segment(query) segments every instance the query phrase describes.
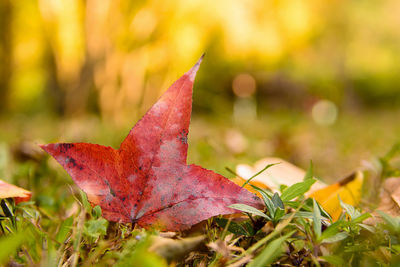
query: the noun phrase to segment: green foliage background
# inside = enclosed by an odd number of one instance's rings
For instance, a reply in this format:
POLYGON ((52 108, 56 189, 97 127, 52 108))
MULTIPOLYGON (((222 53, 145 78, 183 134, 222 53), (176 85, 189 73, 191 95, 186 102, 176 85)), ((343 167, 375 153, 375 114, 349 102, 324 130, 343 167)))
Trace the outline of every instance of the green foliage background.
MULTIPOLYGON (((4 0, 0 6, 1 17, 0 24, 2 33, 0 45, 2 109, 19 112, 36 112, 52 110, 58 114, 72 115, 91 111, 106 117, 126 119, 127 113, 131 114, 132 104, 142 111, 152 103, 163 89, 185 71, 206 51, 207 55, 199 81, 201 91, 196 93, 196 111, 216 111, 228 104, 231 94, 231 82, 234 76, 242 72, 250 73, 257 81, 258 95, 262 103, 269 102, 264 97, 279 89, 293 96, 326 98, 348 108, 398 105, 399 99, 397 78, 400 71, 398 67, 400 38, 398 28, 400 7, 397 1, 311 1, 295 0, 273 1, 244 0, 232 1, 152 1, 40 0, 18 1, 4 0)), ((296 108, 303 107, 303 103, 298 103, 296 108)))

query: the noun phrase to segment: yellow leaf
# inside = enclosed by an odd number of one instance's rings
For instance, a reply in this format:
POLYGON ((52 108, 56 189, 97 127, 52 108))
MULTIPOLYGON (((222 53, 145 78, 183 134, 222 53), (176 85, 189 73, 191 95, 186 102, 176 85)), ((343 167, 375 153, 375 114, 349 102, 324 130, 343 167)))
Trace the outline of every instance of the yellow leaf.
POLYGON ((338 196, 345 203, 355 206, 360 202, 361 196, 361 192, 363 181, 363 174, 361 171, 357 171, 351 175, 343 180, 337 183, 331 185, 319 190, 312 192, 309 197, 313 198, 329 213, 334 221, 338 219, 342 211, 339 200, 338 196))
MULTIPOLYGON (((274 191, 278 191, 280 185, 285 185, 290 186, 296 183, 302 182, 305 175, 305 171, 298 167, 282 159, 269 157, 271 158, 264 158, 255 163, 253 167, 245 164, 239 164, 236 169, 236 173, 240 176, 231 180, 242 187, 246 180, 261 170, 269 164, 280 163, 269 168, 262 173, 251 180, 250 184, 251 184, 263 189, 268 189, 274 191)), ((363 172, 357 171, 348 177, 334 184, 328 185, 319 180, 314 184, 306 195, 317 200, 322 207, 329 213, 334 221, 338 219, 342 211, 339 201, 338 196, 346 203, 355 206, 360 202, 361 196, 361 191, 363 180, 363 172)), ((248 183, 245 188, 254 193, 258 194, 248 183)))

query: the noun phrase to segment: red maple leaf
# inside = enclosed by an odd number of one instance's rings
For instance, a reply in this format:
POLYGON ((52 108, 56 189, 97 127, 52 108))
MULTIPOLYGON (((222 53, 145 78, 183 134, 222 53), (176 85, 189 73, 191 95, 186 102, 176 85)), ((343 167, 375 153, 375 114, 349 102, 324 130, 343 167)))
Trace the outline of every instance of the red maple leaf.
POLYGON ((75 182, 87 195, 90 202, 101 207, 105 218, 111 221, 136 223, 143 227, 156 227, 162 230, 176 231, 186 229, 198 222, 220 214, 229 214, 239 212, 226 206, 236 203, 241 203, 257 207, 262 207, 260 199, 256 196, 220 175, 196 165, 186 165, 188 144, 187 140, 192 104, 192 92, 193 82, 201 60, 171 86, 132 129, 118 150, 108 147, 95 144, 81 143, 61 143, 44 145, 40 146, 58 161, 70 175, 75 182))

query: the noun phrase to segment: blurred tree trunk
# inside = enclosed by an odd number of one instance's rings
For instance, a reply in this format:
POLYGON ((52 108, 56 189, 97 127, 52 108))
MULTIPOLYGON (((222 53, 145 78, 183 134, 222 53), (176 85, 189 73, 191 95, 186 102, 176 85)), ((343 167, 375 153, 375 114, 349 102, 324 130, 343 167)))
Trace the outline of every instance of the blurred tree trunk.
MULTIPOLYGON (((78 73, 65 77, 65 68, 61 61, 66 59, 60 55, 60 46, 56 43, 61 40, 59 35, 61 31, 60 24, 66 22, 59 18, 60 14, 55 11, 52 13, 47 10, 43 10, 42 15, 44 19, 45 31, 45 41, 46 45, 45 54, 45 66, 47 75, 47 82, 45 96, 50 104, 51 109, 61 116, 72 117, 83 115, 90 111, 98 112, 98 108, 96 92, 94 89, 94 67, 97 60, 90 55, 87 40, 84 40, 85 45, 84 50, 84 61, 78 64, 74 64, 76 69, 79 69, 78 73)), ((87 18, 87 12, 91 12, 87 8, 87 0, 79 0, 82 9, 82 16, 78 16, 79 21, 78 26, 84 26, 87 18)), ((84 31, 83 39, 87 39, 87 32, 84 31)), ((45 3, 50 5, 50 0, 46 0, 45 3)), ((79 35, 73 38, 80 38, 79 35)))
MULTIPOLYGON (((98 111, 97 102, 96 90, 94 90, 94 65, 95 61, 89 52, 87 37, 87 28, 84 32, 85 46, 84 45, 85 53, 85 58, 80 70, 78 79, 75 81, 71 81, 70 88, 66 89, 65 110, 65 116, 77 116, 82 115, 90 111, 98 111)), ((88 9, 88 4, 86 0, 81 0, 81 4, 83 9, 82 25, 86 25, 87 21, 88 12, 92 11, 88 9)))
POLYGON ((52 47, 48 36, 46 36, 45 41, 46 45, 44 46, 46 47, 44 55, 44 63, 47 75, 45 97, 48 99, 49 105, 54 112, 58 115, 63 115, 65 112, 65 91, 61 86, 59 81, 59 77, 57 68, 56 57, 52 47))
POLYGON ((84 114, 89 111, 97 111, 97 108, 95 106, 97 102, 97 97, 93 96, 95 92, 94 88, 93 65, 93 61, 90 56, 87 50, 87 46, 85 46, 85 61, 80 70, 79 77, 75 84, 71 86, 67 92, 65 102, 65 116, 78 116, 84 114))
POLYGON ((8 107, 10 80, 12 72, 12 31, 11 27, 12 19, 12 7, 11 0, 1 0, 0 3, 0 111, 7 110, 8 107))

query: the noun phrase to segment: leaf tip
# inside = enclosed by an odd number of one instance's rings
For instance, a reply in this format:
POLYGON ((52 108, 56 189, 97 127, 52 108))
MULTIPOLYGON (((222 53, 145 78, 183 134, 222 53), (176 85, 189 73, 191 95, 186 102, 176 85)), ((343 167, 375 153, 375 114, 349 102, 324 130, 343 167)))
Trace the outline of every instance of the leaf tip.
POLYGON ((45 144, 38 144, 38 146, 42 149, 46 151, 47 145, 45 144))
POLYGON ((39 144, 38 146, 46 152, 52 155, 53 152, 57 151, 57 150, 61 144, 64 148, 66 146, 65 150, 66 149, 69 148, 68 145, 69 144, 56 143, 54 143, 49 144, 39 144))
POLYGON ((46 152, 49 153, 49 148, 50 144, 38 144, 38 146, 46 152))
POLYGON ((187 75, 188 75, 191 82, 193 82, 195 78, 197 72, 203 59, 205 55, 205 53, 203 53, 203 54, 197 62, 187 73, 187 75))

